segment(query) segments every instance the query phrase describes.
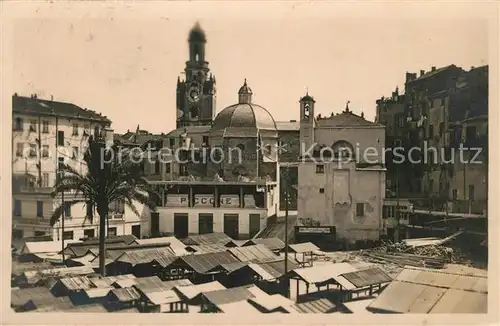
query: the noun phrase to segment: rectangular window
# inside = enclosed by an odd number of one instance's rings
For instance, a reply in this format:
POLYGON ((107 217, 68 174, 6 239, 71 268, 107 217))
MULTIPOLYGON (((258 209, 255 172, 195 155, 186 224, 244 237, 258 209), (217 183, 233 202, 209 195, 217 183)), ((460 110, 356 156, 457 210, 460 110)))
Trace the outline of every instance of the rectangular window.
POLYGON ((170 162, 166 162, 165 165, 165 174, 170 174, 171 172, 171 167, 170 162))
POLYGON ((179 175, 182 176, 188 176, 188 171, 187 164, 183 163, 180 163, 179 166, 179 175))
POLYGON ((93 229, 85 229, 84 232, 84 238, 94 238, 95 236, 95 230, 93 229))
POLYGON ((124 214, 125 206, 125 201, 123 200, 120 200, 110 203, 110 212, 117 214, 124 214))
POLYGON ((65 218, 70 218, 71 216, 71 202, 64 202, 64 214, 65 218))
POLYGON ((23 125, 24 123, 22 118, 16 118, 15 121, 14 127, 14 131, 23 131, 23 125))
POLYGON ((44 158, 48 158, 49 156, 49 145, 42 145, 42 157, 44 158))
POLYGON ((86 205, 86 217, 93 217, 94 207, 94 206, 91 202, 87 202, 86 205))
POLYGON ((77 123, 73 123, 73 130, 72 134, 73 136, 77 136, 78 134, 79 127, 77 123))
POLYGON ((209 146, 209 137, 207 136, 202 136, 202 145, 205 146, 209 146))
POLYGON ((64 231, 63 234, 63 239, 66 240, 73 240, 74 234, 74 232, 72 231, 64 231))
POLYGON ((468 188, 469 196, 469 200, 471 201, 475 200, 474 185, 469 185, 468 188))
POLYGON ((169 141, 170 148, 174 148, 175 146, 175 138, 170 138, 169 141))
POLYGON ((428 128, 428 138, 430 138, 434 137, 434 134, 433 125, 429 125, 428 128))
POLYGON ((16 146, 16 156, 19 157, 23 157, 24 145, 24 143, 17 143, 16 146))
POLYGON ((86 136, 90 136, 90 124, 84 124, 83 127, 84 128, 83 135, 86 136))
POLYGON ((58 170, 62 170, 64 167, 64 159, 63 157, 59 157, 58 160, 58 170))
POLYGON ((115 227, 111 227, 109 228, 108 229, 108 236, 116 236, 117 234, 117 228, 115 227))
POLYGON ((317 164, 316 167, 316 172, 317 174, 321 174, 324 173, 324 165, 320 164, 317 164))
POLYGON ((213 214, 209 213, 200 213, 199 216, 199 221, 198 225, 199 229, 199 234, 202 234, 213 233, 213 214))
POLYGON ((29 153, 29 157, 36 157, 37 148, 36 144, 29 144, 30 148, 29 153))
POLYGON ((458 191, 457 189, 453 189, 452 192, 452 198, 453 200, 457 200, 458 198, 458 191))
POLYGON ((73 146, 72 148, 73 152, 72 157, 74 159, 79 159, 79 148, 77 146, 73 146))
POLYGON ((49 121, 42 121, 42 133, 49 133, 49 121))
POLYGON ((14 206, 13 204, 14 208, 13 206, 14 214, 14 216, 21 216, 21 210, 22 206, 21 205, 21 201, 19 200, 14 200, 14 206))
POLYGON ((30 120, 30 124, 29 131, 31 132, 35 132, 37 131, 36 124, 37 126, 37 121, 35 120, 30 120))
POLYGON ((64 131, 58 131, 57 134, 57 145, 60 146, 64 146, 64 131))
POLYGON ((37 217, 43 217, 43 201, 37 201, 37 217))
POLYGON ((445 130, 445 126, 444 122, 440 122, 439 125, 439 131, 440 135, 443 135, 445 130))
POLYGON ((356 206, 356 216, 359 217, 363 217, 364 215, 364 203, 357 203, 356 206))
POLYGON ((49 173, 44 172, 42 175, 42 187, 49 187, 49 173))
POLYGON ((323 194, 324 192, 324 188, 319 188, 319 193, 323 194))

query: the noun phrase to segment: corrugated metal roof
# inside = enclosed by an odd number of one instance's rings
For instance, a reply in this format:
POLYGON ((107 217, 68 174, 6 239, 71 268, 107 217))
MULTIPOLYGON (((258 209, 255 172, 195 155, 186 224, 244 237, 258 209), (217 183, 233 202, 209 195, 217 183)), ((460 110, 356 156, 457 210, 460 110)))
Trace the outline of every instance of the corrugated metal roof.
POLYGON ((372 312, 368 311, 367 308, 370 304, 374 302, 375 298, 374 297, 371 297, 367 298, 359 299, 355 300, 341 303, 347 308, 348 312, 348 313, 361 314, 372 314, 372 312))
POLYGON ((225 304, 221 304, 217 306, 223 313, 230 314, 237 314, 241 315, 246 313, 251 314, 259 313, 259 310, 258 310, 246 300, 242 301, 239 301, 225 304))
POLYGON ((84 291, 85 293, 88 298, 99 298, 107 296, 112 289, 113 291, 113 288, 109 287, 105 288, 94 288, 88 289, 84 291))
POLYGON ((260 238, 256 239, 253 239, 247 242, 244 246, 251 245, 262 244, 269 248, 270 250, 274 251, 283 249, 285 247, 285 243, 279 239, 277 238, 260 238))
POLYGON ((236 263, 223 264, 214 268, 215 269, 219 269, 219 268, 227 272, 227 273, 231 273, 244 267, 248 265, 248 262, 234 262, 236 263))
POLYGON ((136 279, 135 275, 131 274, 125 274, 127 275, 122 275, 103 277, 93 277, 89 279, 96 287, 106 288, 111 286, 116 282, 121 280, 125 280, 136 279))
POLYGON ((49 262, 31 263, 22 263, 14 260, 12 263, 11 270, 11 274, 16 275, 20 275, 27 271, 44 270, 59 268, 61 268, 64 266, 53 265, 49 262))
POLYGON ((248 300, 269 311, 281 307, 289 307, 296 304, 295 303, 295 302, 279 294, 272 294, 274 295, 262 296, 258 296, 254 298, 248 299, 248 300))
MULTIPOLYGON (((21 254, 26 254, 30 253, 34 254, 39 253, 59 253, 62 249, 62 241, 41 241, 39 242, 26 242, 20 251, 21 254)), ((77 240, 65 240, 64 242, 65 244, 78 243, 83 241, 77 240)))
POLYGON ((289 251, 295 253, 299 253, 314 252, 319 250, 319 248, 317 246, 310 242, 306 242, 306 243, 293 244, 289 244, 288 247, 289 247, 289 251))
POLYGON ((212 282, 194 285, 189 285, 177 286, 173 289, 178 292, 182 295, 188 300, 192 299, 204 292, 209 292, 213 291, 227 289, 222 284, 217 281, 212 282))
POLYGON ((256 296, 248 289, 253 286, 245 286, 225 289, 212 291, 208 292, 204 292, 202 295, 210 302, 216 306, 236 302, 246 300, 256 296))
POLYGON ((29 284, 34 284, 42 280, 54 277, 63 277, 69 275, 86 275, 94 273, 93 267, 87 266, 80 266, 82 267, 61 268, 51 269, 39 271, 28 271, 23 273, 23 275, 29 284))
POLYGON ((299 313, 329 313, 333 312, 336 308, 335 304, 333 304, 330 300, 322 298, 324 299, 319 299, 311 301, 296 304, 287 308, 288 311, 293 310, 299 313))
POLYGON ((180 241, 180 240, 173 236, 171 237, 164 237, 156 238, 144 239, 140 239, 136 240, 137 243, 142 245, 149 244, 165 243, 169 243, 176 256, 181 256, 187 254, 186 247, 187 246, 180 241))
POLYGON ((186 246, 186 250, 193 252, 193 250, 195 254, 202 254, 220 252, 225 251, 228 249, 225 245, 219 244, 204 244, 202 245, 190 245, 186 246))
POLYGON ((251 245, 243 247, 237 247, 228 249, 228 251, 241 261, 244 262, 263 262, 276 260, 279 257, 268 248, 262 244, 256 245, 251 245))
POLYGON ((146 294, 146 298, 147 297, 149 301, 155 305, 159 305, 177 302, 181 302, 182 301, 178 294, 178 293, 172 290, 164 290, 166 291, 154 292, 150 292, 146 294))
POLYGON ((88 277, 84 276, 79 276, 77 277, 73 277, 63 278, 58 281, 68 290, 73 291, 85 290, 97 287, 92 283, 88 277))
POLYGON ((396 278, 377 298, 368 308, 369 310, 379 312, 379 311, 401 313, 480 313, 487 312, 487 279, 484 277, 478 277, 448 273, 440 271, 417 269, 404 269, 396 278))
POLYGON ((157 277, 149 277, 145 278, 137 278, 135 281, 137 282, 133 286, 141 292, 145 294, 149 293, 160 292, 170 290, 177 286, 184 285, 192 285, 192 282, 187 279, 183 279, 167 281, 161 281, 161 279, 157 277))
POLYGON ((291 273, 293 276, 298 277, 304 281, 310 284, 320 283, 325 282, 332 279, 334 276, 338 276, 345 273, 354 272, 358 269, 352 265, 348 263, 331 263, 333 264, 319 265, 310 267, 294 269, 291 273))
POLYGON ((214 244, 220 244, 224 246, 228 243, 233 239, 223 233, 208 233, 210 234, 196 235, 191 236, 181 241, 186 245, 193 245, 214 244))
POLYGON ((392 278, 390 277, 378 268, 372 268, 348 273, 344 273, 339 276, 344 278, 348 281, 356 287, 354 288, 360 288, 368 286, 373 285, 391 282, 392 278))
POLYGON ((138 264, 146 264, 156 262, 163 267, 168 266, 171 262, 175 260, 175 254, 170 247, 165 247, 161 248, 143 249, 135 250, 131 250, 127 251, 118 257, 115 261, 128 263, 134 266, 138 264))
POLYGON ((128 302, 140 299, 141 298, 141 294, 133 287, 128 287, 130 288, 123 288, 115 289, 111 290, 110 297, 110 301, 128 302))
POLYGON ((239 262, 239 260, 227 251, 222 252, 192 255, 188 255, 180 257, 172 264, 179 264, 185 263, 190 267, 196 272, 202 274, 206 273, 223 264, 227 264, 239 262))

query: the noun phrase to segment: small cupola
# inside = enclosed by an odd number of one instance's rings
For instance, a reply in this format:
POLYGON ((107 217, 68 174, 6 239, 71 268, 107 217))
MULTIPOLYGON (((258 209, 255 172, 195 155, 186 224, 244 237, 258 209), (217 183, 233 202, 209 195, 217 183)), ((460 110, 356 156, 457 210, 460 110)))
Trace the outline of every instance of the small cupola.
POLYGON ((253 93, 249 86, 248 87, 247 82, 246 78, 245 78, 243 86, 239 89, 238 94, 239 101, 237 101, 241 104, 246 103, 248 104, 252 102, 252 95, 253 93))

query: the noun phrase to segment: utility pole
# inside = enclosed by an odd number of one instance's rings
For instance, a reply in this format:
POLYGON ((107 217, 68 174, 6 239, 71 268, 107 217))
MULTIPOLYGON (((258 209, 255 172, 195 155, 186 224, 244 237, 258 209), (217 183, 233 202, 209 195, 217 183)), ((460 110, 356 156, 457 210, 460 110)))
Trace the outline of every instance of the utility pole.
POLYGON ((285 172, 283 185, 284 185, 285 208, 285 259, 284 263, 285 265, 284 269, 285 275, 285 297, 290 298, 290 287, 288 275, 288 225, 289 205, 288 179, 288 167, 289 166, 285 167, 285 172))
MULTIPOLYGON (((396 164, 396 216, 396 222, 395 239, 394 239, 396 243, 400 241, 400 168, 399 164, 396 164)), ((396 139, 396 143, 397 147, 399 147, 401 143, 400 139, 396 139)))
POLYGON ((38 183, 39 187, 42 187, 42 177, 41 164, 42 152, 41 133, 41 116, 39 113, 38 118, 38 138, 37 142, 38 148, 38 155, 37 153, 38 159, 38 183))
MULTIPOLYGON (((64 230, 65 216, 66 206, 64 194, 64 191, 62 191, 61 194, 61 205, 62 209, 61 220, 61 230, 62 248, 62 261, 64 265, 65 263, 65 252, 64 254, 65 246, 64 230)), ((64 175, 64 171, 60 171, 61 175, 60 178, 63 179, 64 175)))

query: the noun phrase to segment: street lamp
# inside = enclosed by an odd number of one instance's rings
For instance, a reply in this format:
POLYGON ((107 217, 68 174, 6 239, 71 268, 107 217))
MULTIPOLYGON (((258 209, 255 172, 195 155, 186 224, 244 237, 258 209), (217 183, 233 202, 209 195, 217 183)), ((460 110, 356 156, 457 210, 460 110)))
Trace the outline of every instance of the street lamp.
POLYGON ((288 188, 288 182, 289 168, 290 167, 286 166, 284 171, 283 180, 283 192, 285 200, 285 257, 284 264, 285 286, 285 297, 290 298, 290 293, 289 289, 290 287, 288 275, 288 224, 289 206, 289 202, 290 198, 288 188))

